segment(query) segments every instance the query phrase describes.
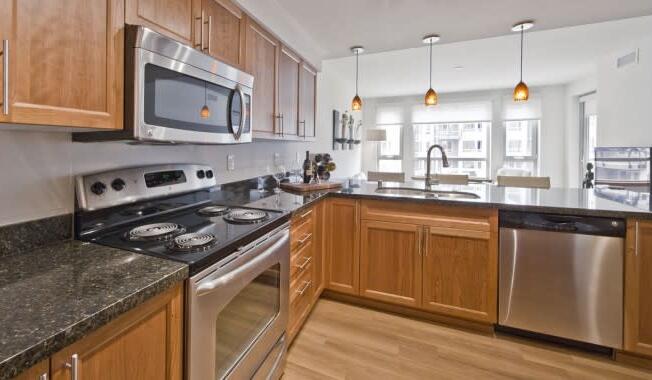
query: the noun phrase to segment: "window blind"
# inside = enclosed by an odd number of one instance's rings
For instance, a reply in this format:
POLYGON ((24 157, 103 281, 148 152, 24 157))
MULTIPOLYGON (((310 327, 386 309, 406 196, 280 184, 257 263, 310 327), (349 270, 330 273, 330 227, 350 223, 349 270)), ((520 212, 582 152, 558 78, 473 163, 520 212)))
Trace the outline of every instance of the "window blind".
POLYGON ((432 107, 427 107, 421 104, 412 107, 412 122, 417 123, 439 123, 469 121, 491 121, 492 117, 492 103, 489 101, 477 101, 475 102, 458 102, 442 103, 432 107))
POLYGON ((516 102, 510 97, 505 97, 503 100, 503 116, 504 120, 518 120, 537 119, 541 119, 542 112, 541 111, 541 99, 536 97, 532 97, 526 102, 516 102))

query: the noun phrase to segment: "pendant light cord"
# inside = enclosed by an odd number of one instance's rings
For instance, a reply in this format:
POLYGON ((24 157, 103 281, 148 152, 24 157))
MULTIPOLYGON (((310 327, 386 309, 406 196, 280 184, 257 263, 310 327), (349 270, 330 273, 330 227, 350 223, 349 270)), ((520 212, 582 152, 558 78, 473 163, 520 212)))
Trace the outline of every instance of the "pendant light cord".
POLYGON ((358 95, 358 81, 359 63, 358 64, 359 57, 359 51, 356 50, 356 95, 358 95))
POLYGON ((429 48, 430 52, 429 77, 429 88, 432 88, 432 44, 433 46, 432 38, 430 39, 429 48))
POLYGON ((520 54, 520 82, 524 81, 523 80, 523 46, 524 32, 524 28, 525 27, 521 26, 521 45, 520 54))

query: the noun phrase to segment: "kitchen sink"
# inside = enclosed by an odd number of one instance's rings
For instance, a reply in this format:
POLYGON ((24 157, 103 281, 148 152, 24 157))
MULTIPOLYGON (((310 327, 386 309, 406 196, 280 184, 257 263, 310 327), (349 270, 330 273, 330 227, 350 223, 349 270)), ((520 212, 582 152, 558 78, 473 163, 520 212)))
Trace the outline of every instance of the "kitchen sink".
POLYGON ((377 188, 375 192, 379 194, 397 195, 414 196, 418 196, 448 199, 479 199, 480 197, 474 193, 457 191, 431 190, 412 188, 390 187, 380 187, 382 188, 377 188))

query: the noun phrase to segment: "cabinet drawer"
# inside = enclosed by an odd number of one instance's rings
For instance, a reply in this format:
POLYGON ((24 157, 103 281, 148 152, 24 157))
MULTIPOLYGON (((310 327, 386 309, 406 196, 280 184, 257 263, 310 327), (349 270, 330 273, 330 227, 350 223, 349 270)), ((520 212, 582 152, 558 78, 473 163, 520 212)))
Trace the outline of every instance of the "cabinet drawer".
POLYGON ((302 320, 305 315, 310 309, 311 302, 313 298, 314 288, 312 278, 312 266, 310 263, 297 279, 290 284, 290 304, 289 325, 291 330, 293 330, 299 326, 295 326, 298 322, 302 320))
POLYGON ((297 214, 292 217, 291 223, 294 227, 294 225, 298 226, 302 224, 307 221, 313 221, 314 223, 314 214, 315 216, 314 208, 309 208, 297 214))
POLYGON ((313 248, 313 242, 307 242, 306 244, 299 248, 296 252, 291 255, 290 264, 290 276, 291 282, 306 271, 311 264, 314 259, 313 248))
POLYGON ((497 231, 497 210, 490 209, 463 207, 456 206, 452 207, 447 206, 400 202, 374 201, 362 201, 361 206, 361 219, 425 225, 440 231, 444 234, 448 229, 454 236, 458 230, 474 231, 487 233, 497 231))
POLYGON ((312 241, 314 237, 315 230, 313 221, 311 219, 303 221, 303 223, 291 229, 291 240, 290 245, 291 253, 293 254, 312 241))

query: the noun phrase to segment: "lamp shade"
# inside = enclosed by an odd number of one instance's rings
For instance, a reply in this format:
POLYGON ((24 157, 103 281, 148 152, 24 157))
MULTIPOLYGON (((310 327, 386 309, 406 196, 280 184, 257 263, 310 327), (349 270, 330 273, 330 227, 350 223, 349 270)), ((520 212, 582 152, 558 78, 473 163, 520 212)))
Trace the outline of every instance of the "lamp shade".
POLYGON ((386 131, 387 130, 381 129, 368 129, 366 133, 367 141, 380 142, 386 141, 387 140, 386 131))

